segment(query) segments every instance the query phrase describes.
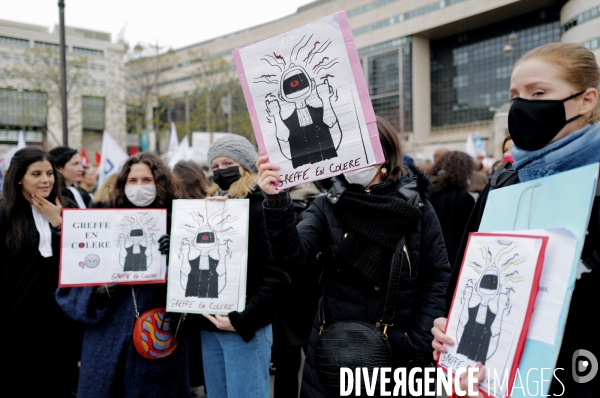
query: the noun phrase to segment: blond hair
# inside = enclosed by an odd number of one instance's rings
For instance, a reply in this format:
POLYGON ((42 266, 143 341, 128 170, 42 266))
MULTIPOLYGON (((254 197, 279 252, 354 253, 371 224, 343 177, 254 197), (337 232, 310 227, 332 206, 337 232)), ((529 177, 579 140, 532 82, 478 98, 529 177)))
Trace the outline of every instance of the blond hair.
MULTIPOLYGON (((593 53, 582 45, 573 43, 549 43, 533 49, 528 52, 517 62, 515 66, 524 61, 536 58, 553 63, 562 67, 565 71, 564 78, 576 91, 582 91, 592 87, 600 90, 600 70, 593 53)), ((586 123, 592 124, 600 120, 600 102, 599 100, 586 123)))
POLYGON ((110 174, 105 180, 103 184, 97 191, 94 195, 93 200, 94 203, 108 203, 109 201, 110 195, 114 189, 116 182, 117 178, 117 174, 110 174))
MULTIPOLYGON (((244 174, 235 182, 231 185, 228 191, 228 197, 233 198, 246 198, 255 188, 257 184, 257 174, 251 173, 244 168, 244 174)), ((217 191, 218 191, 219 187, 218 185, 213 183, 213 185, 208 188, 207 192, 208 196, 214 196, 217 191)))

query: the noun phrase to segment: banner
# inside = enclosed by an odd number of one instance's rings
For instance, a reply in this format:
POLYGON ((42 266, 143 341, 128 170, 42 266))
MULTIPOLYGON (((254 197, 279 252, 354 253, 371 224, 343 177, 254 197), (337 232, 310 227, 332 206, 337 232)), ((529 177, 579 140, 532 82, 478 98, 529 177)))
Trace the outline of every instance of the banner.
POLYGON ((158 240, 167 230, 167 213, 165 209, 141 209, 137 210, 105 209, 63 209, 63 219, 61 239, 60 274, 59 287, 99 285, 122 283, 133 284, 164 283, 166 279, 166 256, 160 254, 158 240))
POLYGON ((232 311, 241 311, 245 308, 246 290, 249 211, 249 201, 245 199, 229 199, 224 201, 208 200, 173 200, 168 288, 167 310, 176 312, 218 314, 226 314, 232 311))
POLYGON ((267 154, 270 161, 279 164, 282 181, 279 186, 283 188, 330 177, 384 161, 373 109, 347 17, 344 11, 295 29, 236 50, 233 54, 261 156, 267 154))

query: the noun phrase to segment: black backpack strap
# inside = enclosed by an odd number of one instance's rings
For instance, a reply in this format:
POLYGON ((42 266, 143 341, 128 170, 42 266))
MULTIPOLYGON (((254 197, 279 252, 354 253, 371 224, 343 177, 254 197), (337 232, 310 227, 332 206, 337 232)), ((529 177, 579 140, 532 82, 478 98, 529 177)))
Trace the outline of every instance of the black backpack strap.
POLYGON ((493 174, 490 184, 492 188, 496 188, 504 186, 508 180, 512 178, 517 172, 514 169, 511 162, 505 162, 500 165, 493 174))

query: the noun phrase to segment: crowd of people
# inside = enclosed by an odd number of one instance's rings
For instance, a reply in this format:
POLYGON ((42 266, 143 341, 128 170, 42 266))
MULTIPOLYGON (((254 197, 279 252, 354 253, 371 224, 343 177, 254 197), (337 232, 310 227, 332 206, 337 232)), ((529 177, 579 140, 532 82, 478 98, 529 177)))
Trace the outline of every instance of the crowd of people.
MULTIPOLYGON (((119 172, 108 177, 102 186, 97 187, 98 169, 81 163, 81 156, 75 148, 59 147, 49 152, 29 146, 16 152, 6 173, 0 211, 1 298, 9 321, 2 330, 6 363, 3 376, 19 391, 18 396, 95 397, 190 397, 195 387, 203 384, 209 397, 268 397, 271 393, 270 373, 275 372, 275 398, 337 396, 331 381, 322 369, 325 359, 319 338, 324 329, 340 321, 377 325, 388 338, 392 367, 434 367, 439 354, 455 342, 444 334, 446 318, 456 285, 469 232, 477 232, 490 190, 539 178, 600 161, 600 71, 593 54, 581 45, 553 43, 529 51, 514 66, 510 89, 509 133, 502 145, 503 159, 486 168, 463 152, 441 148, 434 153, 432 166, 422 169, 407 161, 397 134, 388 121, 378 116, 376 122, 385 162, 289 190, 279 190, 279 166, 260 155, 244 136, 226 134, 207 148, 211 178, 194 162, 179 162, 171 171, 159 156, 146 152, 129 157, 119 172), (156 361, 139 356, 131 336, 137 316, 148 309, 166 306, 166 284, 121 285, 57 288, 63 208, 166 208, 169 220, 174 199, 204 199, 222 201, 243 197, 250 202, 245 310, 224 315, 187 315, 185 334, 173 354, 156 361), (501 185, 491 177, 506 173, 501 185), (301 370, 301 351, 307 357, 301 370)), ((595 302, 594 289, 599 285, 600 213, 595 200, 582 257, 589 271, 577 280, 557 367, 570 368, 571 355, 577 348, 597 352, 590 337, 590 303, 595 302)), ((582 384, 563 380, 566 397, 591 397, 599 395, 598 381, 582 384)), ((169 254, 169 229, 159 240, 161 254, 169 254)), ((550 393, 560 393, 561 387, 552 382, 550 393)), ((479 364, 479 377, 485 369, 479 364)))

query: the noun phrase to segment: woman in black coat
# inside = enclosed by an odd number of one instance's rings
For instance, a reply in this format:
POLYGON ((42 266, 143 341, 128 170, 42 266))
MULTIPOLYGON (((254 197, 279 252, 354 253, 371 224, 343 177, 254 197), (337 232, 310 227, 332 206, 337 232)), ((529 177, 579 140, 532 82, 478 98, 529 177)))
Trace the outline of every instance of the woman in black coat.
POLYGON ((465 227, 475 203, 474 198, 466 190, 470 183, 470 178, 474 170, 474 163, 470 156, 463 152, 452 151, 442 157, 436 164, 434 171, 434 175, 431 179, 433 184, 430 188, 431 196, 431 202, 436 212, 441 227, 450 264, 454 264, 465 227))
MULTIPOLYGON (((325 327, 338 321, 360 321, 379 326, 387 282, 392 262, 402 258, 399 285, 394 321, 387 331, 393 354, 394 367, 425 366, 429 364, 432 351, 428 334, 434 319, 444 312, 444 294, 449 272, 449 266, 438 220, 428 198, 428 180, 420 170, 413 168, 406 170, 402 167, 402 152, 396 132, 388 122, 378 116, 377 125, 386 163, 332 178, 333 185, 327 194, 317 198, 305 212, 303 220, 295 227, 292 203, 287 191, 279 192, 272 186, 280 180, 276 164, 266 163, 266 157, 259 159, 259 185, 267 194, 263 205, 271 250, 275 260, 292 267, 302 267, 319 255, 319 264, 324 264, 322 280, 324 292, 325 327), (405 245, 399 245, 405 237, 405 245)), ((315 366, 315 344, 319 336, 320 321, 318 316, 311 335, 305 364, 301 396, 306 397, 322 397, 327 395, 315 366)))
POLYGON ((4 185, 4 197, 0 204, 0 256, 2 263, 0 270, 0 302, 6 324, 1 329, 3 367, 2 378, 12 387, 13 396, 43 396, 64 397, 71 396, 76 389, 77 375, 78 329, 62 312, 54 299, 54 293, 58 285, 60 246, 60 231, 62 223, 61 208, 69 207, 69 201, 60 197, 60 190, 56 181, 56 169, 49 155, 38 148, 25 148, 16 152, 11 161, 4 185))
POLYGON ((77 150, 67 147, 58 147, 53 149, 49 153, 55 162, 58 173, 62 178, 62 194, 68 198, 80 208, 84 209, 92 207, 92 198, 88 192, 81 188, 77 187, 78 183, 82 180, 84 169, 81 161, 82 159, 77 150))

